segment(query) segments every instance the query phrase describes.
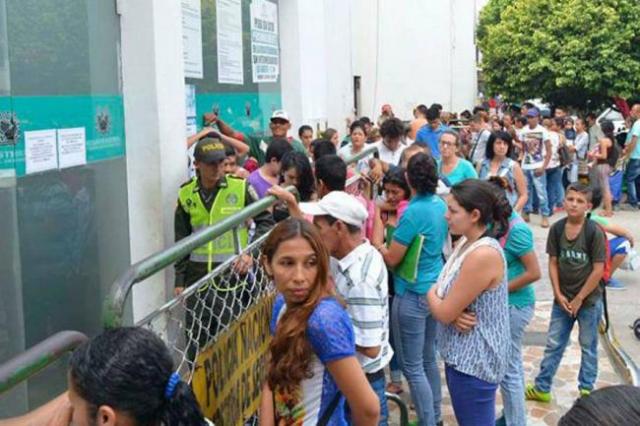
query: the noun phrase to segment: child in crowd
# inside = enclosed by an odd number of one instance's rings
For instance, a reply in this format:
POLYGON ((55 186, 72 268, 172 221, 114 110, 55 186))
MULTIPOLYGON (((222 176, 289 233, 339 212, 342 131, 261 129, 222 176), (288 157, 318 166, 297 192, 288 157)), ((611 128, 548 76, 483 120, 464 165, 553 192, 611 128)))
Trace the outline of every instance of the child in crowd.
POLYGON ((568 186, 564 200, 564 207, 568 217, 555 223, 550 230, 547 242, 547 252, 549 256, 549 272, 555 299, 552 310, 546 346, 539 373, 534 384, 526 386, 526 399, 549 403, 551 399, 551 384, 562 358, 575 322, 579 324, 582 355, 580 370, 578 378, 580 396, 589 395, 594 388, 598 367, 597 351, 598 337, 598 325, 603 308, 601 283, 606 259, 606 238, 604 233, 596 223, 587 218, 587 213, 592 207, 592 189, 577 182, 568 186))

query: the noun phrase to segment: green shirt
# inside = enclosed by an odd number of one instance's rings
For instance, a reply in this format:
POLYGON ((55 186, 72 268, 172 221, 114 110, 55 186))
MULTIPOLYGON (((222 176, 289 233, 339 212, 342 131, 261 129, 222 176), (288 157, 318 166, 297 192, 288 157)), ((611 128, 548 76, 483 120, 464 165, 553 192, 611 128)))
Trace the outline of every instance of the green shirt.
MULTIPOLYGON (((522 257, 534 250, 534 241, 532 232, 528 225, 522 221, 517 221, 510 229, 506 243, 504 247, 504 252, 508 268, 508 280, 511 281, 524 273, 526 269, 521 260, 522 257)), ((510 292, 508 298, 510 306, 514 306, 520 308, 535 304, 535 292, 532 283, 513 292, 510 292)), ((513 211, 510 221, 517 220, 518 214, 513 211)))
MULTIPOLYGON (((257 160, 260 165, 265 164, 265 159, 266 151, 273 139, 272 135, 263 137, 258 135, 251 135, 241 134, 241 140, 249 146, 249 155, 257 160)), ((299 141, 292 138, 287 138, 295 151, 306 154, 307 152, 303 144, 299 141)))
POLYGON ((590 216, 591 220, 595 221, 597 223, 602 226, 609 226, 610 222, 609 219, 606 218, 593 213, 590 216))
POLYGON ((456 167, 448 174, 443 173, 442 168, 442 164, 441 160, 438 160, 438 170, 440 175, 446 177, 449 182, 451 186, 455 185, 468 179, 477 179, 478 175, 472 163, 465 159, 459 158, 456 167))

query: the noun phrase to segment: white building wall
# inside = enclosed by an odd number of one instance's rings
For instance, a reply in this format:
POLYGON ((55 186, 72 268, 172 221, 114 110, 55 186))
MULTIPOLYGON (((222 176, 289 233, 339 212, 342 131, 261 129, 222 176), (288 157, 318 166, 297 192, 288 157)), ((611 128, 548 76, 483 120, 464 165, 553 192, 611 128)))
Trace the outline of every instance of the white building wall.
MULTIPOLYGON (((173 217, 179 184, 188 178, 185 163, 185 98, 180 1, 131 0, 119 1, 121 20, 123 91, 127 145, 127 170, 130 248, 132 264, 171 245, 174 240, 173 217)), ((171 286, 172 271, 170 267, 165 274, 156 275, 133 288, 133 310, 134 320, 140 319, 167 301, 167 287, 171 286)))
POLYGON ((475 9, 467 0, 436 1, 412 0, 342 0, 281 0, 283 104, 295 117, 294 128, 302 124, 328 123, 343 133, 345 126, 344 120, 353 114, 353 76, 361 76, 361 102, 360 114, 375 119, 379 115, 381 105, 390 103, 399 117, 410 119, 413 107, 419 104, 442 103, 445 109, 459 112, 474 105, 477 90, 474 35, 475 9), (294 92, 287 81, 287 70, 293 62, 300 62, 300 87, 294 92), (292 22, 296 24, 299 37, 297 44, 288 39, 294 32, 285 33, 284 27, 292 22), (297 7, 295 16, 285 12, 297 7), (301 111, 292 111, 299 104, 304 105, 301 111))

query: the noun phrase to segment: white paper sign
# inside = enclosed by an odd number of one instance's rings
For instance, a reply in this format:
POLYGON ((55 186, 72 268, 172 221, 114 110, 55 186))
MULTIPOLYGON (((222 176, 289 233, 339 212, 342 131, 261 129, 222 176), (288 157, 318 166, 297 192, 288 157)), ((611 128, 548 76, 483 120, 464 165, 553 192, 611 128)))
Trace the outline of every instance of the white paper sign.
POLYGON ((26 174, 30 174, 58 168, 56 133, 56 129, 47 129, 49 130, 29 131, 25 131, 25 154, 26 174))
POLYGON ((201 1, 202 0, 182 0, 182 18, 183 40, 183 59, 186 78, 203 78, 203 63, 202 40, 201 1))
POLYGON ((251 28, 252 74, 254 83, 269 82, 277 82, 279 74, 279 53, 278 30, 278 10, 276 4, 265 0, 253 0, 250 7, 251 21, 251 28))
POLYGON ((186 136, 189 137, 197 133, 196 104, 196 89, 195 85, 191 85, 187 84, 185 87, 185 95, 186 117, 186 136))
POLYGON ((59 167, 62 168, 72 167, 86 164, 86 134, 84 126, 79 128, 74 128, 60 129, 57 131, 58 151, 59 167))
POLYGON ((236 84, 240 85, 244 84, 243 67, 243 50, 242 29, 241 0, 216 0, 217 34, 217 51, 218 79, 219 83, 228 84, 236 84))

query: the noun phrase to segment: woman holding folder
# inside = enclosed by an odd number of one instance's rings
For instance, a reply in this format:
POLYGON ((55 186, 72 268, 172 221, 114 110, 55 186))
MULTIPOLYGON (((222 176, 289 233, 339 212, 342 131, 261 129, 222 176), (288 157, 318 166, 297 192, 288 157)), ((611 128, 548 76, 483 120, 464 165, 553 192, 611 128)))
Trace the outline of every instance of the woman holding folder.
POLYGON ((407 178, 411 191, 412 197, 393 234, 389 247, 382 245, 378 247, 382 254, 387 265, 393 272, 396 295, 394 299, 392 311, 392 321, 394 332, 399 341, 396 347, 402 370, 409 383, 412 397, 419 419, 419 425, 435 425, 441 421, 441 384, 436 359, 435 337, 436 333, 436 322, 430 312, 424 296, 436 281, 443 266, 442 248, 447 236, 447 224, 444 218, 446 211, 446 204, 436 193, 438 181, 437 163, 429 154, 419 153, 410 158, 407 168, 407 178))

